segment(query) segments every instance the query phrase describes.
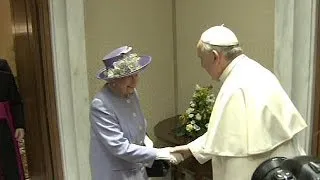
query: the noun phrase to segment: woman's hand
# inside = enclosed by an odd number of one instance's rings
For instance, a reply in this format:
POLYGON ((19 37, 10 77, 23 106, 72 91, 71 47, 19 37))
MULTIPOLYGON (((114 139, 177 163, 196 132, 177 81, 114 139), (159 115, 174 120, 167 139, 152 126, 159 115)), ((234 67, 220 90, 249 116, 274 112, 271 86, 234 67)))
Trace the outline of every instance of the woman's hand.
POLYGON ((179 153, 172 153, 171 150, 172 152, 172 147, 165 147, 167 148, 163 148, 157 149, 157 155, 156 159, 168 160, 169 162, 174 164, 178 164, 184 160, 183 155, 179 153))
POLYGON ((185 159, 190 158, 188 157, 192 156, 192 154, 188 146, 187 145, 183 145, 181 146, 177 146, 170 149, 170 152, 173 153, 180 153, 183 157, 185 159))

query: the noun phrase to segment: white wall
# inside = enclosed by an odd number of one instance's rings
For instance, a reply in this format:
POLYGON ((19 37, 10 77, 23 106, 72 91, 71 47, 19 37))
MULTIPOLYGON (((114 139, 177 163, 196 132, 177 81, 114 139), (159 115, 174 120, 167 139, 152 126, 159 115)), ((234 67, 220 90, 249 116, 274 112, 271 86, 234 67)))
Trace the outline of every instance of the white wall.
POLYGON ((189 0, 176 0, 177 53, 178 95, 178 113, 185 111, 193 91, 196 83, 203 85, 207 85, 212 82, 211 79, 201 67, 200 62, 196 55, 196 44, 199 39, 202 32, 212 26, 224 24, 232 30, 237 36, 246 54, 250 57, 256 60, 269 69, 273 71, 274 35, 274 0, 267 1, 245 0, 238 1, 232 0, 203 0, 199 1, 189 0))
POLYGON ((275 43, 274 66, 274 71, 280 82, 295 105, 308 124, 308 128, 307 128, 299 134, 300 144, 303 146, 307 153, 311 153, 311 147, 313 119, 314 92, 313 92, 315 81, 315 57, 314 55, 316 39, 315 41, 316 13, 317 0, 307 0, 303 1, 297 0, 276 0, 275 25, 275 43))
POLYGON ((50 10, 52 38, 53 58, 55 77, 55 88, 56 94, 60 136, 64 175, 64 179, 69 180, 91 180, 89 158, 89 132, 90 128, 89 119, 89 99, 87 73, 86 51, 85 46, 84 21, 84 5, 82 0, 50 0, 50 10))

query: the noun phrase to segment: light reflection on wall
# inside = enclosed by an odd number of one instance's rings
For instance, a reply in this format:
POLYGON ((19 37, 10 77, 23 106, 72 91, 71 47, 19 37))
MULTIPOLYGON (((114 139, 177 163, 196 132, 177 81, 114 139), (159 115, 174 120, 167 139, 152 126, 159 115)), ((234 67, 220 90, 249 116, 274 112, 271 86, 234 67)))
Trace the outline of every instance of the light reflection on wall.
POLYGON ((24 35, 28 33, 26 32, 32 32, 32 28, 31 24, 28 25, 24 23, 20 23, 22 24, 15 24, 15 26, 12 26, 12 30, 14 34, 15 35, 19 35, 17 36, 21 35, 24 35))
POLYGON ((0 37, 1 41, 0 46, 0 58, 6 59, 8 62, 14 74, 16 75, 15 55, 14 48, 13 28, 11 14, 10 1, 8 0, 0 0, 0 20, 1 24, 0 29, 0 37))

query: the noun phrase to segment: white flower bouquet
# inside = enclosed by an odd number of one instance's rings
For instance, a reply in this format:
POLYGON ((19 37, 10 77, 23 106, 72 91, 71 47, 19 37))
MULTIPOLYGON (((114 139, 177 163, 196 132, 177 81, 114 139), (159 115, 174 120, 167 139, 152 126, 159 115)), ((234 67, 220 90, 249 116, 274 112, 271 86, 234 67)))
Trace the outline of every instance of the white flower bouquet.
POLYGON ((178 126, 176 129, 176 136, 183 137, 193 140, 202 135, 207 131, 209 121, 211 114, 212 109, 215 101, 215 96, 212 91, 212 86, 202 87, 201 87, 197 84, 195 88, 195 91, 190 102, 188 109, 179 117, 179 121, 178 126))

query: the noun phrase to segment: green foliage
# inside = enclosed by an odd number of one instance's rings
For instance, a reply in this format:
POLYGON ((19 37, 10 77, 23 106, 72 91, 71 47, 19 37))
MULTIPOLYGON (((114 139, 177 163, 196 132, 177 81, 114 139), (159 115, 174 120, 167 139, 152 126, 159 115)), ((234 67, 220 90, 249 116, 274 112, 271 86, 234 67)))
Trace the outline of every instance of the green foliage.
POLYGON ((194 139, 204 134, 207 130, 212 110, 215 100, 215 96, 212 91, 213 86, 201 87, 198 85, 196 85, 194 94, 193 95, 188 108, 179 118, 179 123, 176 129, 176 136, 184 137, 194 139))

